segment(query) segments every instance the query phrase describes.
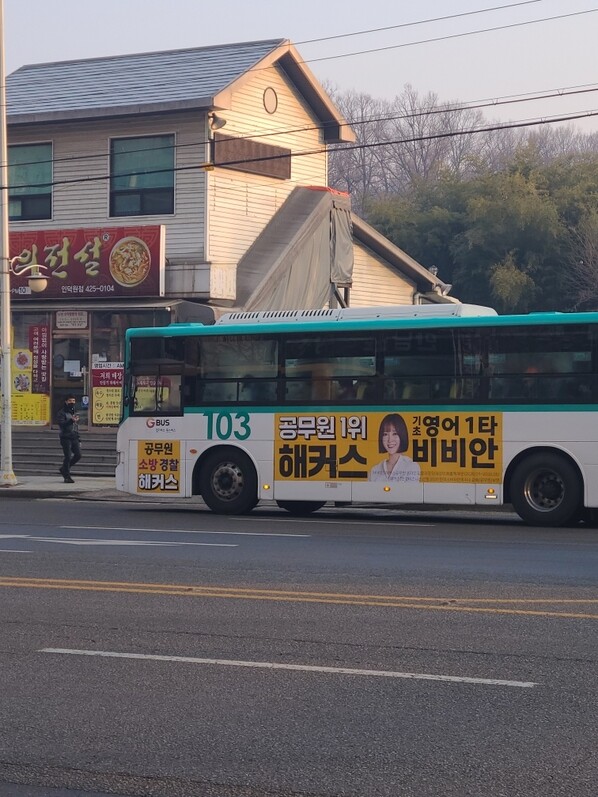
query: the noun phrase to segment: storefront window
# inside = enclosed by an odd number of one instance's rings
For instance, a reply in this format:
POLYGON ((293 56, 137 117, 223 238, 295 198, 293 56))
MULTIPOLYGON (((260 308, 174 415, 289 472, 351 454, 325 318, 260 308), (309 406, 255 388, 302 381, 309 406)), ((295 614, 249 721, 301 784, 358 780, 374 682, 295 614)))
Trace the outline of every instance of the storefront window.
POLYGON ((18 309, 13 312, 13 333, 11 363, 12 417, 14 425, 29 426, 48 426, 55 422, 56 415, 68 393, 73 393, 77 399, 81 427, 115 427, 120 420, 124 374, 124 351, 125 333, 128 328, 163 326, 170 323, 170 310, 165 308, 127 311, 120 311, 116 308, 110 310, 76 310, 78 325, 70 317, 65 319, 65 311, 32 312, 18 309))

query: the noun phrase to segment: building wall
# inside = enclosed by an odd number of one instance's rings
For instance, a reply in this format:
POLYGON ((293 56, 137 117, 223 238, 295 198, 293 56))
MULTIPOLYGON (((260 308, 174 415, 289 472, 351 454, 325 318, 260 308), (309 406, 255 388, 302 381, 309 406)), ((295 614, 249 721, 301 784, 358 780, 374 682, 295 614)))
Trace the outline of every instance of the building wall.
POLYGON ((374 252, 354 239, 354 260, 353 283, 350 294, 350 306, 357 307, 395 305, 413 305, 416 291, 415 284, 406 277, 400 274, 374 252))
MULTIPOLYGON (((315 154, 291 157, 291 179, 283 180, 226 169, 218 168, 208 174, 208 213, 209 233, 208 256, 211 263, 213 290, 225 291, 221 298, 235 299, 235 271, 237 263, 283 203, 296 185, 327 185, 327 154, 322 151, 315 154)), ((251 136, 257 140, 291 149, 293 153, 323 148, 322 133, 317 128, 317 121, 302 98, 279 68, 269 68, 250 73, 241 87, 233 93, 230 108, 217 113, 228 122, 222 132, 232 136, 251 136), (275 114, 268 114, 263 107, 263 91, 270 86, 277 92, 278 106, 275 114)))
POLYGON ((166 228, 166 288, 169 295, 185 296, 191 293, 209 295, 209 274, 205 265, 205 172, 199 168, 186 168, 198 166, 206 161, 205 114, 188 113, 131 117, 119 119, 101 119, 70 124, 53 124, 9 128, 9 144, 52 142, 54 165, 53 212, 52 219, 26 222, 11 222, 11 229, 22 231, 29 229, 54 229, 70 227, 117 226, 133 226, 137 224, 164 224, 166 228), (111 138, 154 134, 175 134, 175 215, 109 217, 109 155, 111 138))

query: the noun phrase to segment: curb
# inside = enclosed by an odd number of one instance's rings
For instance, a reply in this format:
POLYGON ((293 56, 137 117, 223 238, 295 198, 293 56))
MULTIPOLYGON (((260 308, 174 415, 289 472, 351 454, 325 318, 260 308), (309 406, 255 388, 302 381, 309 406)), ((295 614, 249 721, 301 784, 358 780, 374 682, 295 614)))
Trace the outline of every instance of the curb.
MULTIPOLYGON (((507 504, 491 507, 487 506, 424 504, 398 504, 386 505, 355 503, 351 505, 337 507, 333 505, 325 508, 330 509, 346 510, 349 514, 353 510, 369 511, 430 513, 445 512, 456 512, 489 516, 501 514, 509 514, 516 515, 511 505, 507 504)), ((149 496, 138 496, 117 492, 111 495, 106 495, 106 490, 70 491, 55 491, 48 488, 25 488, 18 488, 11 496, 17 498, 63 498, 71 500, 135 504, 141 501, 147 503, 149 496)), ((171 498, 167 501, 156 498, 155 502, 156 506, 173 505, 180 505, 188 503, 198 504, 203 507, 205 506, 198 495, 191 498, 171 498)), ((261 509, 276 508, 275 501, 261 504, 261 509)))

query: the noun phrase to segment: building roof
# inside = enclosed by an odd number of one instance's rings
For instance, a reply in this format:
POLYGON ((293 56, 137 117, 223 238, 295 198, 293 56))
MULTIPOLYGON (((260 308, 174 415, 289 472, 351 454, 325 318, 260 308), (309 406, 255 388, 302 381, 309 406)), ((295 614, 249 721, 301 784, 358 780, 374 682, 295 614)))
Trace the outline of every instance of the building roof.
POLYGON ((326 142, 355 140, 352 131, 290 43, 284 39, 269 40, 79 60, 25 65, 7 77, 7 122, 12 125, 185 110, 226 108, 235 83, 252 71, 278 65, 287 73, 323 124, 326 142))

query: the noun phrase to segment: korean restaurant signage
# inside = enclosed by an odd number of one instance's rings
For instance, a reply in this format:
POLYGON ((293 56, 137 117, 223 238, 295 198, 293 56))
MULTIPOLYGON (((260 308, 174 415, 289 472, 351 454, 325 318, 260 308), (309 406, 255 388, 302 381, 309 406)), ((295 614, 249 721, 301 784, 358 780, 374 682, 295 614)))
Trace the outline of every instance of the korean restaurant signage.
POLYGON ((31 392, 35 394, 49 394, 50 390, 50 363, 49 359, 50 349, 50 328, 46 325, 33 325, 29 327, 29 350, 31 357, 31 392))
POLYGON ((502 413, 471 413, 453 412, 431 413, 392 413, 319 414, 276 414, 275 447, 275 480, 348 480, 393 483, 434 482, 439 483, 462 482, 477 483, 500 482, 502 478, 502 413))
POLYGON ((155 298, 164 295, 164 225, 128 227, 99 227, 74 229, 10 232, 10 255, 15 273, 11 275, 11 299, 18 300, 48 298, 72 299, 76 300, 145 297, 155 298), (48 278, 48 286, 43 293, 31 293, 27 277, 36 271, 29 266, 46 266, 40 272, 48 278))

